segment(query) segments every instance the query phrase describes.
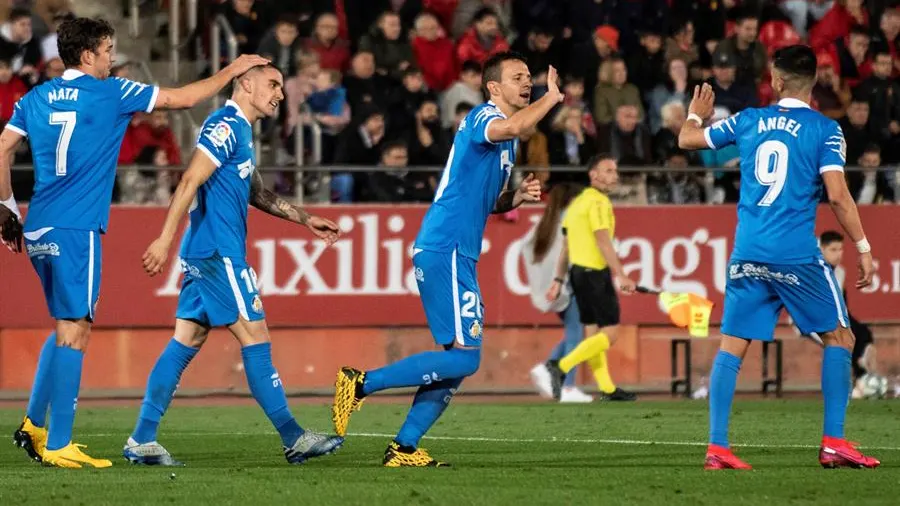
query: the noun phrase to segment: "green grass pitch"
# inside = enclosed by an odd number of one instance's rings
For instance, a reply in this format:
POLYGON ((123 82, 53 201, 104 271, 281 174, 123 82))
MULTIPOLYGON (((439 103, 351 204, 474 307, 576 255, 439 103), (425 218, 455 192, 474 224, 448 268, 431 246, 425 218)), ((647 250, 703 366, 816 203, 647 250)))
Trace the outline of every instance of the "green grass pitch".
MULTIPOLYGON (((558 405, 550 404, 490 404, 461 401, 452 405, 422 444, 435 456, 454 464, 447 469, 385 469, 380 466, 383 450, 405 416, 407 406, 405 402, 368 404, 351 419, 349 439, 338 453, 300 466, 288 466, 281 455, 279 439, 259 409, 252 405, 196 407, 186 400, 176 400, 161 429, 160 440, 177 458, 187 463, 185 468, 134 467, 121 458, 121 448, 133 425, 139 402, 127 403, 127 407, 96 407, 85 401, 78 411, 75 440, 88 445, 91 456, 112 458, 114 467, 102 470, 67 470, 44 468, 27 460, 9 437, 22 418, 21 409, 0 409, 0 423, 6 443, 0 446, 0 504, 9 506, 27 504, 189 504, 193 505, 266 504, 344 505, 369 504, 482 504, 725 505, 900 505, 900 401, 853 401, 848 420, 847 438, 864 443, 863 450, 883 460, 878 470, 823 470, 816 461, 821 423, 821 403, 809 400, 781 400, 737 401, 732 419, 733 442, 741 456, 757 468, 749 472, 703 472, 702 467, 707 424, 706 402, 651 401, 626 404, 558 405)), ((329 408, 325 402, 294 402, 293 411, 307 428, 330 430, 329 408)))

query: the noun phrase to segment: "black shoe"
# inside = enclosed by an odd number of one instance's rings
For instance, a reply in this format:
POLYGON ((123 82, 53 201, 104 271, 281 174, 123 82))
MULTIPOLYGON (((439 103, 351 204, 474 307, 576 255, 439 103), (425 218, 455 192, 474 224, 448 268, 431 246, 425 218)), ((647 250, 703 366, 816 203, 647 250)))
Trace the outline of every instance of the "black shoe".
POLYGON ((617 387, 613 393, 607 394, 602 394, 602 400, 607 401, 637 401, 637 395, 631 392, 628 392, 622 389, 617 387))
POLYGON ((555 360, 548 360, 545 365, 550 374, 552 394, 554 399, 558 402, 560 400, 562 387, 565 380, 566 374, 559 368, 559 361, 555 360))

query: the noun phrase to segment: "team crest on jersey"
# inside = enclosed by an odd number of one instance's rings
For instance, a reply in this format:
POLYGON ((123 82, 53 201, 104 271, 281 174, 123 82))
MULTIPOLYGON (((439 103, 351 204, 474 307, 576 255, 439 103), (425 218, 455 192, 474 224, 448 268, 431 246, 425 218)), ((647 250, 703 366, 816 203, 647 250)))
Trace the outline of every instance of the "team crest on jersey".
POLYGON ((477 320, 472 323, 469 329, 469 334, 473 339, 477 339, 481 337, 483 329, 481 323, 477 320))
POLYGON ((414 272, 415 274, 415 278, 419 283, 424 282, 424 272, 420 267, 416 267, 414 272))
POLYGON ((221 147, 225 145, 232 132, 230 125, 223 121, 216 124, 206 136, 216 147, 221 147))
POLYGON ((261 312, 263 307, 261 299, 259 295, 255 295, 253 299, 251 304, 254 311, 258 313, 260 313, 261 312))

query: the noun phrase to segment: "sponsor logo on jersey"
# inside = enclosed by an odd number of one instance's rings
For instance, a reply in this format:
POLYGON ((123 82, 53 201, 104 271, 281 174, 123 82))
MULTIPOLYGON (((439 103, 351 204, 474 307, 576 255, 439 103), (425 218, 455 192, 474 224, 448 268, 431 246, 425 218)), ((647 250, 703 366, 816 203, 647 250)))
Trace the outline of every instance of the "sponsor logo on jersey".
POLYGON ((796 286, 800 284, 799 278, 793 273, 784 274, 783 272, 772 270, 767 266, 747 263, 741 264, 734 264, 729 267, 729 276, 731 280, 747 277, 769 282, 778 282, 796 286))
POLYGON ((419 283, 424 282, 424 272, 420 267, 416 267, 415 270, 415 278, 419 283))
POLYGON ((26 250, 29 257, 43 258, 46 256, 60 256, 60 249, 57 243, 50 242, 52 243, 31 243, 26 245, 26 250))

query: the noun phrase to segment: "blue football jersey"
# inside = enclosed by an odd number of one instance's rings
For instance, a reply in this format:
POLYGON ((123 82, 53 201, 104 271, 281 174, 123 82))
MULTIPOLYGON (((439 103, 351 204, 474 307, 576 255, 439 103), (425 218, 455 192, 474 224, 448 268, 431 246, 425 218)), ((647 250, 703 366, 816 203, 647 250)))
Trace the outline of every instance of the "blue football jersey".
POLYGON ((69 68, 63 75, 35 87, 16 103, 12 117, 5 127, 30 138, 35 176, 35 185, 24 227, 26 232, 48 227, 106 232, 119 151, 132 114, 142 111, 149 112, 154 108, 159 88, 121 78, 98 79, 69 68))
POLYGON ((235 102, 228 100, 224 107, 212 113, 203 124, 196 147, 213 161, 217 168, 208 180, 198 188, 197 195, 189 209, 190 225, 183 238, 180 256, 189 259, 208 258, 217 253, 224 257, 244 258, 246 251, 247 217, 252 173, 255 169, 255 153, 253 147, 253 134, 250 122, 235 102))
POLYGON ((843 171, 846 149, 843 133, 836 122, 811 109, 804 102, 794 99, 783 99, 776 104, 763 108, 750 108, 708 127, 704 132, 709 146, 714 150, 735 143, 740 151, 740 195, 733 258, 780 264, 797 264, 807 262, 819 255, 815 233, 816 210, 823 187, 821 174, 827 171, 843 171))
POLYGON ((415 248, 429 251, 450 252, 456 249, 460 255, 477 260, 480 254, 484 228, 500 194, 507 184, 515 159, 517 140, 493 142, 487 137, 488 126, 492 120, 506 117, 491 101, 475 107, 462 121, 457 132, 433 202, 425 216, 419 233, 415 241, 415 248))

